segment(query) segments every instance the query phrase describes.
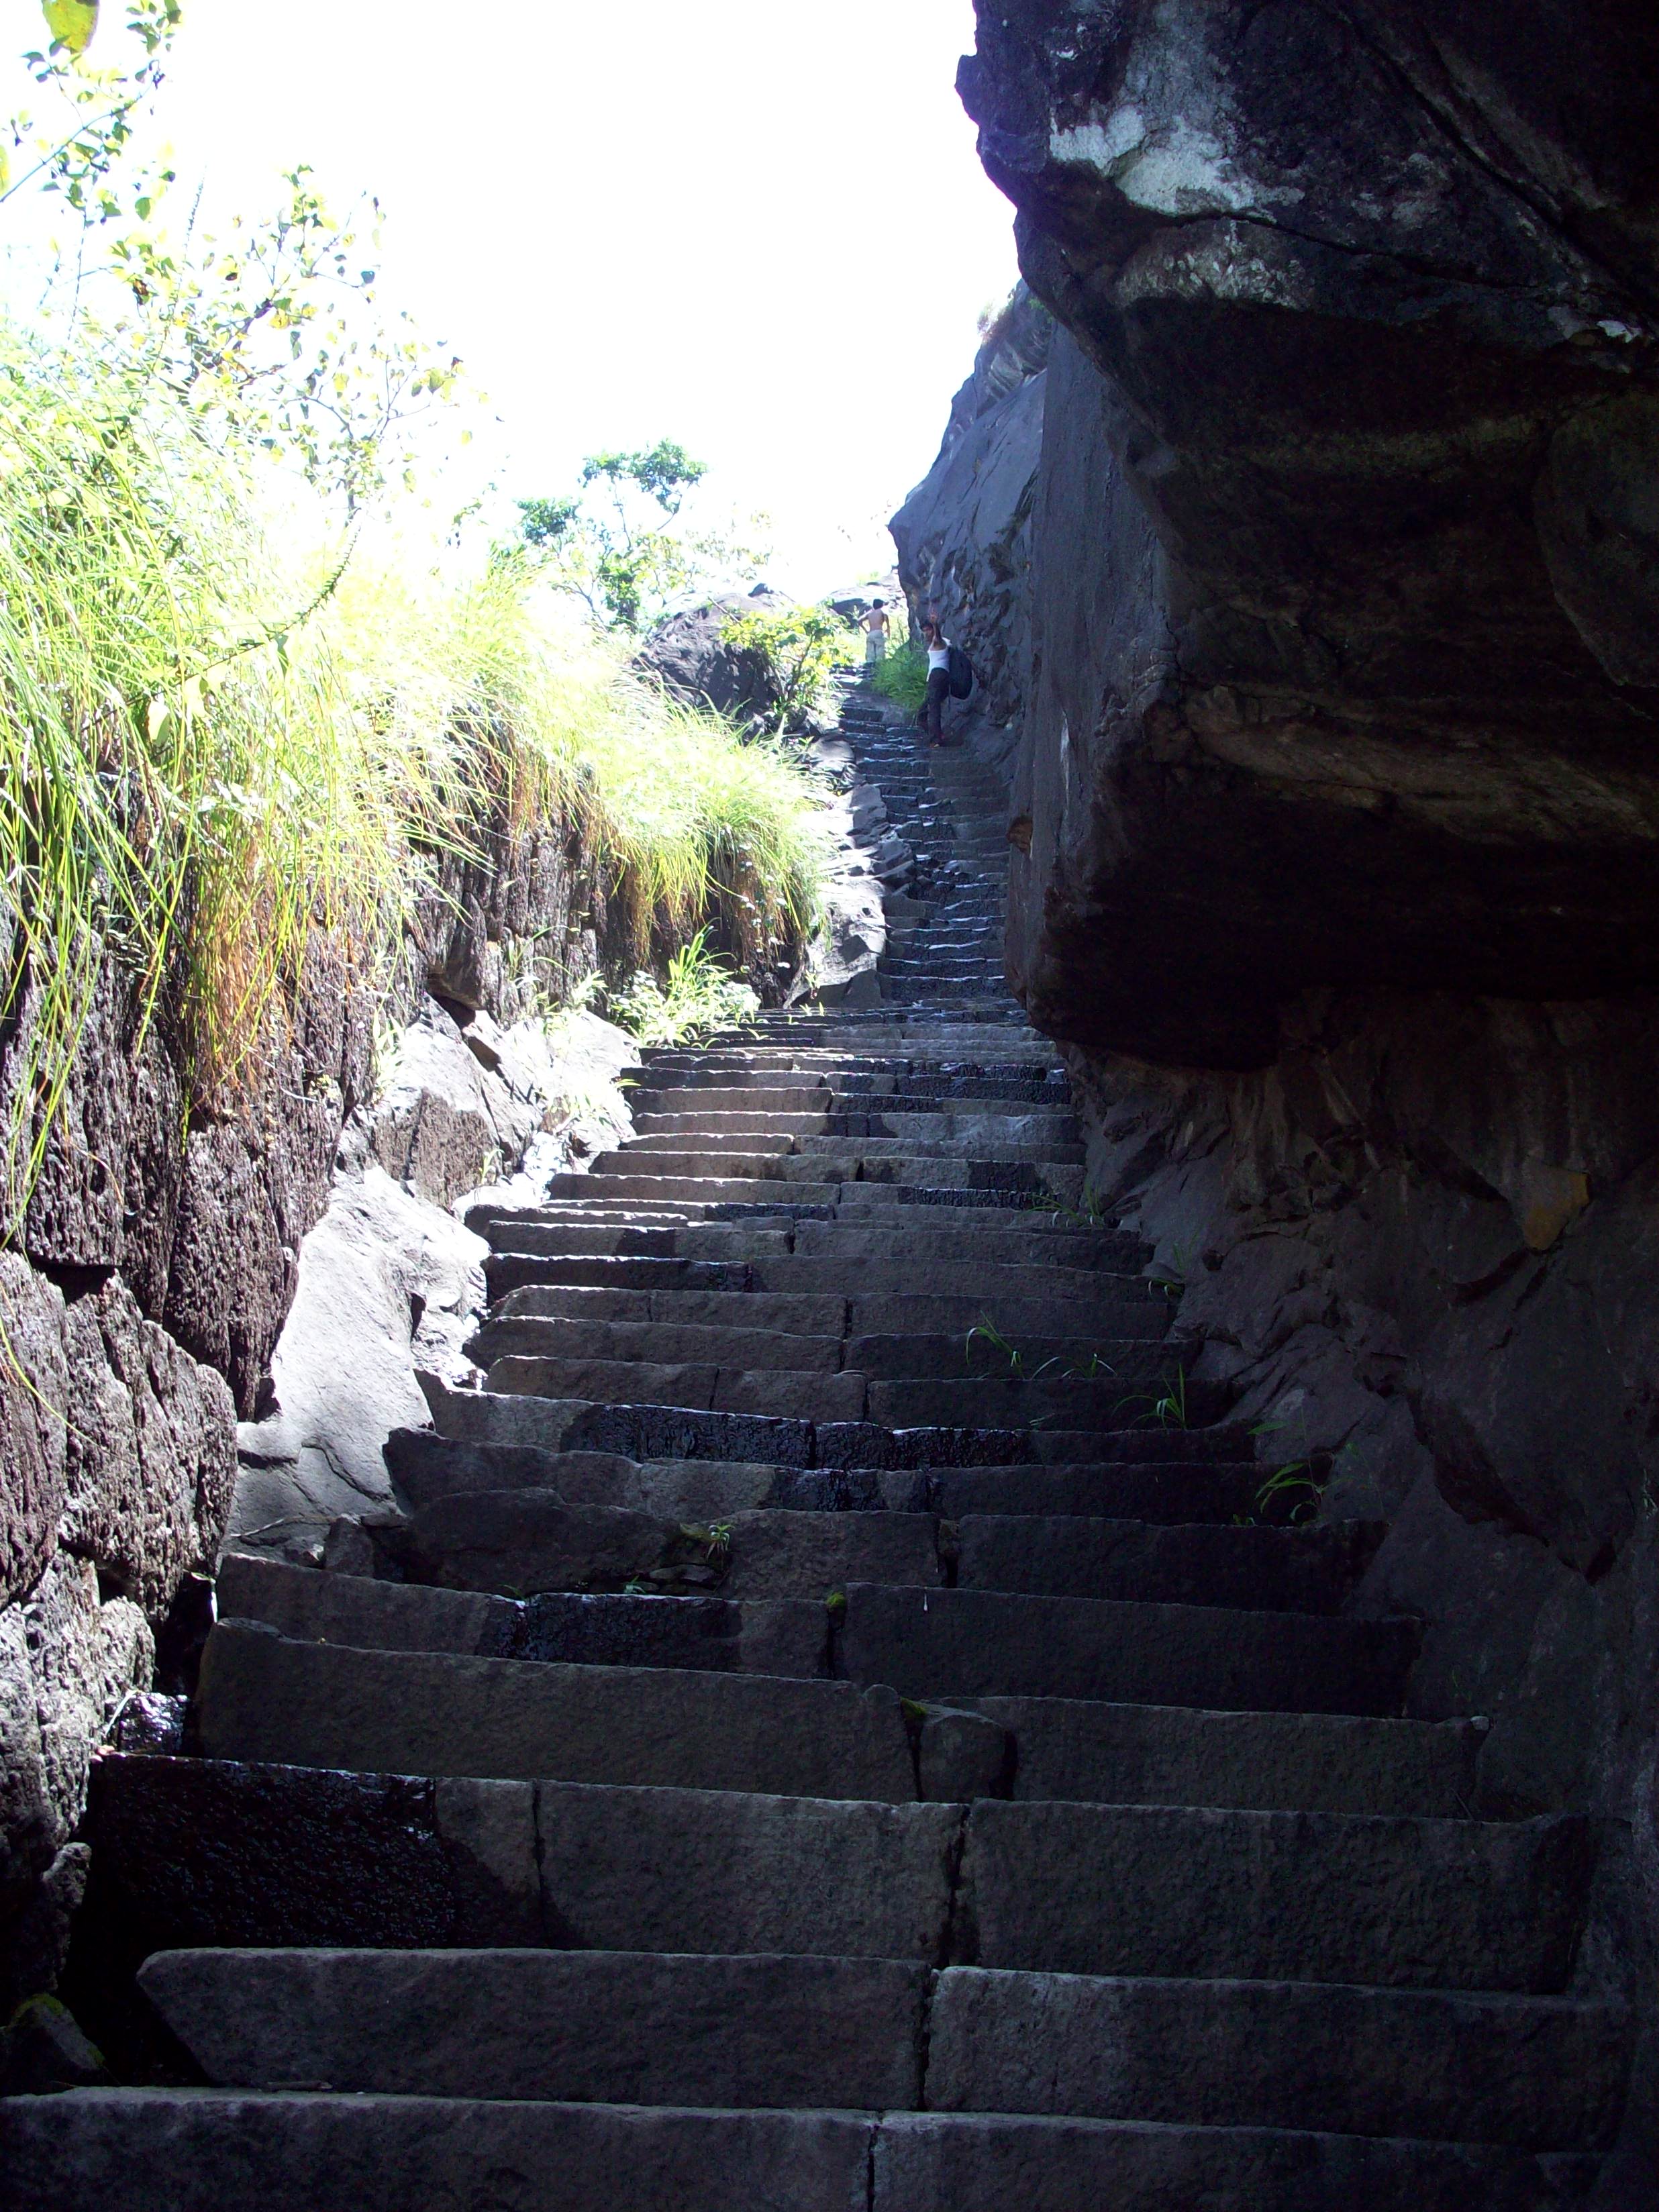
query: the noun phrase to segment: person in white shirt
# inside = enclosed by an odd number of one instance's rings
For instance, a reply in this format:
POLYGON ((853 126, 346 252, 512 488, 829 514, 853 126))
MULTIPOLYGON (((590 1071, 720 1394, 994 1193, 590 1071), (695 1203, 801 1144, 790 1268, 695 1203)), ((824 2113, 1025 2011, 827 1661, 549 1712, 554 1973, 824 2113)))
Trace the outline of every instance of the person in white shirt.
POLYGON ((943 744, 943 710, 950 689, 949 661, 950 646, 937 620, 931 617, 923 623, 923 637, 927 654, 927 696, 922 718, 931 747, 943 744))
POLYGON ((877 598, 861 623, 866 633, 865 665, 866 673, 882 663, 886 654, 890 622, 883 599, 877 598))

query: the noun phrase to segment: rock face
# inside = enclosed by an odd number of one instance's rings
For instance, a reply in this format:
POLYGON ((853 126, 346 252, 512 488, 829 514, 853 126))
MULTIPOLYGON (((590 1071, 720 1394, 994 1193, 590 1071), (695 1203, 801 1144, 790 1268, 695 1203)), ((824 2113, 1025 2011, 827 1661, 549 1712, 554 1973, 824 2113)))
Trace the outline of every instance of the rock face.
MULTIPOLYGON (((1393 1521, 1355 1604, 1425 1622, 1410 1709, 1487 1715, 1480 1790, 1508 1811, 1591 1810, 1632 1839, 1607 1887, 1602 1940, 1650 1977, 1656 1936, 1656 1373, 1659 1307, 1651 1247, 1659 1147, 1655 732, 1658 730, 1659 170, 1652 155, 1659 21, 1620 0, 1596 11, 1590 70, 1582 15, 1545 1, 1495 13, 1455 4, 1061 6, 998 0, 960 78, 988 173, 1015 203, 1024 274, 1055 316, 1032 498, 1029 684, 1011 809, 1010 974, 1038 1025, 1063 1041, 1088 1110, 1091 1183, 1110 1216, 1151 1236, 1204 1352, 1192 1378, 1223 1382, 1310 1510, 1393 1521)), ((1639 2115, 1597 2205, 1652 2201, 1639 2115)))
MULTIPOLYGON (((335 940, 313 933, 292 1001, 278 1011, 235 1098, 196 1102, 165 1012, 145 1025, 131 984, 114 962, 103 963, 40 1175, 21 1212, 0 1223, 0 2014, 52 1982, 86 1871, 84 1847, 73 1840, 92 1759, 125 1698, 149 1686, 158 1661, 167 1689, 190 1659, 196 1607, 232 1510, 238 1419, 268 1413, 271 1361, 302 1273, 300 1249, 328 1206, 342 1131, 374 1093, 374 1006, 387 977, 363 975, 335 940)), ((524 830, 484 827, 477 861, 443 863, 419 904, 385 1000, 395 1019, 426 1009, 399 1056, 380 1141, 397 1171, 449 1196, 519 1164, 529 1147, 555 1142, 526 1068, 502 1066, 495 1021, 559 996, 594 965, 605 936, 605 878, 577 835, 555 824, 524 830)), ((398 1279, 406 1360, 418 1297, 435 1342, 444 1301, 471 1255, 422 1250, 422 1231, 398 1279)), ((40 992, 25 972, 0 1039, 0 1109, 8 1127, 29 1089, 40 992)), ((373 1359, 336 1388, 374 1400, 373 1359)), ((350 1243, 349 1224, 333 1221, 324 1243, 350 1243)), ((336 1486, 351 1495, 349 1451, 336 1486)), ((442 1216, 459 1248, 476 1242, 442 1216)))
POLYGON ((1060 7, 1013 3, 981 12, 981 48, 962 75, 989 173, 1016 201, 1025 276, 1071 333, 1051 368, 1037 541, 1038 670, 1029 790, 1034 869, 1015 914, 1021 975, 1044 1024, 1080 1042, 1231 1068, 1272 1060, 1277 1007, 1300 988, 1378 985, 1569 998, 1659 981, 1653 735, 1659 712, 1659 526, 1651 489, 1659 432, 1653 17, 1632 0, 1599 11, 1595 90, 1578 99, 1583 58, 1576 15, 1546 1, 1505 12, 1360 0, 1345 5, 1060 7))
MULTIPOLYGON (((914 609, 936 608, 948 636, 969 653, 982 690, 975 704, 990 729, 1011 732, 1021 714, 1029 665, 1030 521, 1042 432, 1046 368, 1053 324, 1049 313, 1022 283, 988 331, 970 375, 956 395, 941 448, 933 467, 891 521, 902 583, 914 609)), ((993 757, 1006 750, 992 741, 993 757)))

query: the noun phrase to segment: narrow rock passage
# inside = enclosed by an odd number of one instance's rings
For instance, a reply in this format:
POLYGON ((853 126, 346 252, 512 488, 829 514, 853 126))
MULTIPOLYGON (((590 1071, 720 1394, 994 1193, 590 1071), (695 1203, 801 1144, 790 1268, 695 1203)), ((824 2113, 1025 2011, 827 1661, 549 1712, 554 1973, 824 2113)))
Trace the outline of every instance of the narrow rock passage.
POLYGON ((1001 800, 992 778, 960 753, 933 754, 855 691, 844 732, 918 863, 927 915, 890 940, 876 1006, 766 1018, 753 1033, 648 1055, 631 1139, 529 1213, 486 1218, 492 1310, 477 1340, 483 1391, 430 1390, 432 1425, 386 1447, 407 1520, 373 1533, 374 1577, 227 1559, 186 1758, 111 1756, 98 1769, 92 1814, 101 1912, 174 2043, 146 2045, 160 2086, 12 2101, 0 2114, 10 2202, 22 2212, 116 2200, 130 2211, 763 2207, 783 2212, 1072 2212, 1100 2206, 1291 2212, 1534 2212, 1580 2192, 1616 2115, 1628 2051, 1617 2010, 1571 1991, 1594 1841, 1583 1820, 1472 1818, 1480 1724, 1401 1718, 1419 1628, 1346 1610, 1380 1528, 1261 1525, 1252 1441, 1194 1389, 1155 1419, 1187 1355, 1143 1247, 1081 1212, 1081 1141, 1056 1054, 1026 1028, 1000 982, 1001 800))

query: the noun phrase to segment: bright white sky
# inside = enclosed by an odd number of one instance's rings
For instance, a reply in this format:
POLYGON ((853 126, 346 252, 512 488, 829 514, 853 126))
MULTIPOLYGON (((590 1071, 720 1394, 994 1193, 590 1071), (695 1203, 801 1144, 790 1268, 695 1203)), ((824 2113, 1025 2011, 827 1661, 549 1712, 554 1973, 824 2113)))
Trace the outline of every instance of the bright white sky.
POLYGON ((188 0, 160 116, 186 189, 201 176, 217 210, 271 203, 281 169, 306 160, 337 207, 373 191, 386 208, 381 295, 462 355, 500 422, 478 444, 506 494, 544 495, 564 488, 585 451, 674 437, 711 465, 710 492, 720 502, 773 516, 776 581, 812 594, 887 565, 891 546, 880 525, 933 461, 952 392, 970 366, 980 309, 1003 298, 1016 276, 1010 208, 983 177, 953 84, 957 57, 974 42, 969 0, 555 0, 510 9, 323 0, 188 0))

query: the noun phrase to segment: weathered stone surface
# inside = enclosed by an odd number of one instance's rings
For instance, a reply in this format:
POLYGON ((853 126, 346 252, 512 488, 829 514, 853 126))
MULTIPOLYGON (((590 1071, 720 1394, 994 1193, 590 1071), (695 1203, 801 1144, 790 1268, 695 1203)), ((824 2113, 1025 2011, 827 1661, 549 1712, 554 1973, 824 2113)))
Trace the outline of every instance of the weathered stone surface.
POLYGON ((392 1513, 392 1492, 381 1449, 390 1431, 424 1420, 425 1405, 415 1380, 416 1362, 464 1373, 459 1340, 483 1296, 483 1243, 446 1212, 402 1189, 381 1168, 371 1164, 362 1175, 337 1180, 327 1211, 302 1248, 295 1300, 273 1356, 271 1379, 277 1408, 240 1433, 242 1467, 229 1533, 244 1544, 275 1550, 313 1541, 340 1513, 392 1513))
POLYGON ((505 1085, 496 1083, 500 1100, 492 1100, 485 1073, 467 1047, 458 1024, 434 1000, 427 1000, 400 1039, 386 1090, 374 1111, 371 1140, 375 1156, 390 1176, 442 1206, 489 1180, 503 1162, 503 1133, 491 1104, 511 1109, 505 1085))
POLYGON ((10 1370, 0 1391, 0 1460, 7 1478, 0 1488, 0 1605, 11 1601, 33 1584, 51 1556, 65 1494, 65 1413, 69 1383, 62 1299, 57 1290, 16 1254, 0 1253, 0 1319, 10 1370))
POLYGON ((963 1876, 968 1900, 955 1937, 958 1963, 1066 1972, 1243 1978, 1558 1993, 1567 1984, 1583 1924, 1595 1841, 1582 1818, 1510 1824, 1058 1804, 980 1803, 970 1811, 963 1876))
POLYGON ((146 1962, 142 1989, 215 2084, 264 2089, 312 2081, 356 2093, 743 2107, 904 2108, 918 2102, 926 1967, 889 1961, 789 1957, 706 1958, 628 1953, 283 1951, 161 1953, 146 1962))
POLYGON ((931 2013, 927 2099, 935 2110, 1017 2110, 1218 2126, 1258 2124, 1352 2135, 1506 2143, 1538 2150, 1602 2148, 1616 2122, 1629 2052, 1629 2020, 1620 2007, 1571 2002, 1267 1981, 1126 1980, 950 1968, 940 1978, 931 2013))
POLYGON ((1398 1711, 1419 1637, 1415 1622, 1332 1620, 1304 1615, 1238 1612, 1219 1607, 1023 1596, 961 1589, 934 1593, 861 1584, 848 1588, 837 1664, 852 1680, 889 1681, 911 1698, 1054 1696, 1264 1711, 1315 1711, 1383 1715, 1398 1711))
POLYGON ((887 2117, 874 2143, 872 2212, 909 2212, 912 2206, 950 2205, 952 2212, 997 2212, 1012 2202, 1036 2212, 1073 2212, 1073 2208, 1118 2202, 1174 2212, 1198 2203, 1249 2206, 1251 2212, 1345 2212, 1361 2203, 1370 2212, 1462 2212, 1473 2202, 1490 2212, 1556 2212, 1564 2178, 1528 2154, 1479 2147, 1382 2142, 1309 2132, 1175 2128, 1146 2124, 927 2113, 887 2117))
POLYGON ((785 2212, 866 2212, 866 2178, 874 2122, 848 2114, 721 2112, 316 2094, 301 2097, 222 2092, 87 2090, 58 2099, 15 2099, 0 2108, 0 2139, 18 2212, 86 2212, 116 2196, 138 2212, 314 2212, 320 2204, 346 2201, 367 2212, 433 2212, 476 2198, 481 2178, 515 2212, 612 2212, 619 2203, 671 2202, 685 2212, 724 2212, 734 2196, 785 2212))
POLYGON ((1049 312, 1022 283, 984 336, 972 374, 956 395, 939 457, 890 523, 906 594, 921 614, 935 608, 947 635, 968 653, 986 696, 975 703, 1000 732, 1018 723, 1029 676, 1030 517, 1042 442, 1045 373, 1053 323, 1049 312))
POLYGON ((779 1952, 934 1962, 942 1953, 962 1829, 959 1806, 897 1805, 682 1790, 616 1790, 548 1783, 538 1791, 538 1838, 550 1942, 580 1948, 714 1953, 779 1952))
POLYGON ((914 1774, 897 1696, 883 1687, 721 1674, 517 1662, 444 1655, 361 1651, 285 1640, 262 1627, 221 1623, 204 1653, 198 1709, 202 1747, 210 1758, 322 1763, 369 1771, 556 1778, 617 1784, 793 1792, 805 1796, 904 1802, 915 1796, 914 1774))
POLYGON ((96 1564, 103 1577, 159 1620, 185 1571, 210 1565, 228 1514, 236 1474, 234 1404, 222 1376, 192 1359, 160 1324, 145 1319, 118 1275, 69 1305, 63 1324, 74 1413, 67 1432, 64 1505, 60 1539, 67 1550, 96 1564))

